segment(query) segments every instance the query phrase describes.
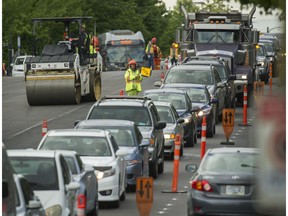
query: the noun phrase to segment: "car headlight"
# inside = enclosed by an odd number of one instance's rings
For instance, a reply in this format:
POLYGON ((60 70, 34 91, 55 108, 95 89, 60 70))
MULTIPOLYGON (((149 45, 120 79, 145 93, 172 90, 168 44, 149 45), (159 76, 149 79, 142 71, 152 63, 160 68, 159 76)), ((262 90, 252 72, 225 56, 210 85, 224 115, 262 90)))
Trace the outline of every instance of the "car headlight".
POLYGON ((201 110, 196 114, 200 117, 210 114, 211 110, 211 108, 207 109, 201 110))
POLYGON ((154 138, 151 137, 150 139, 145 138, 147 139, 143 139, 143 141, 151 143, 150 144, 150 146, 154 146, 155 142, 154 138))
POLYGON ((175 134, 173 133, 169 134, 164 134, 164 138, 167 139, 174 139, 175 138, 175 134))
POLYGON ((237 76, 236 74, 236 79, 240 80, 242 79, 244 79, 242 80, 247 79, 247 75, 242 74, 238 74, 237 76))
POLYGON ((55 205, 53 206, 52 206, 48 208, 45 210, 46 216, 61 216, 62 212, 62 207, 59 205, 55 205))
POLYGON ((95 171, 96 176, 98 180, 102 179, 103 178, 115 175, 116 171, 115 167, 114 169, 113 167, 112 169, 104 171, 95 171))
POLYGON ((262 67, 265 65, 264 61, 258 61, 258 65, 259 63, 261 68, 262 67))

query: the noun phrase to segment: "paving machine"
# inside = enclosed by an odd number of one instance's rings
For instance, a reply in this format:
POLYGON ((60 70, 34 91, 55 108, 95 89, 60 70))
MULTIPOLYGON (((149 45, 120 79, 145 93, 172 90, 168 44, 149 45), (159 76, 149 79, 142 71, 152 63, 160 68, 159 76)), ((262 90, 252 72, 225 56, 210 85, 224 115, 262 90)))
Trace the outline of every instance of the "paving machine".
MULTIPOLYGON (((25 73, 26 91, 27 99, 30 106, 41 105, 66 104, 79 104, 83 99, 86 101, 95 101, 101 98, 101 86, 102 58, 99 52, 90 54, 88 46, 88 51, 82 55, 77 46, 77 39, 72 37, 72 26, 74 25, 80 35, 80 28, 83 24, 87 25, 88 22, 93 20, 93 17, 60 17, 58 18, 36 18, 32 19, 33 23, 33 34, 35 38, 34 43, 34 56, 26 58, 24 69, 25 73), (64 31, 63 40, 58 41, 56 44, 50 44, 44 45, 41 53, 37 53, 36 42, 40 40, 36 34, 36 28, 41 23, 41 27, 43 22, 49 22, 54 24, 63 23, 64 25, 64 31)), ((96 35, 96 24, 94 24, 94 35, 96 35)), ((90 39, 93 35, 91 32, 88 39, 90 44, 90 39)))

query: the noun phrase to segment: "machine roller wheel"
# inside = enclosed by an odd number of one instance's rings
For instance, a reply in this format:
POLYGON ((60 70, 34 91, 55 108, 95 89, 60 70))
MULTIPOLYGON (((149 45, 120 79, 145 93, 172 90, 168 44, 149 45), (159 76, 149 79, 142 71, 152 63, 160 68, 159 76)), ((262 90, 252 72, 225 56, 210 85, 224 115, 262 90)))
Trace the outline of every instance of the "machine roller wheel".
POLYGON ((101 78, 100 74, 96 74, 96 76, 94 73, 90 73, 90 85, 91 93, 89 95, 89 101, 95 101, 100 99, 101 98, 101 94, 102 88, 101 78))

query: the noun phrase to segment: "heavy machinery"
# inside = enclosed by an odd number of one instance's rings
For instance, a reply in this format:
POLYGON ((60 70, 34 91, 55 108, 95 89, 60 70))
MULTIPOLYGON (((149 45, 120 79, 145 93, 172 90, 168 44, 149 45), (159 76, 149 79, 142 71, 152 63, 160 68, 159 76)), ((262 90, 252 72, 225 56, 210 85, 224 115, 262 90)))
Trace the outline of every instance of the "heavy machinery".
POLYGON ((176 42, 181 43, 181 51, 182 59, 189 56, 206 56, 221 57, 227 61, 232 72, 236 77, 235 81, 237 102, 243 102, 243 95, 244 85, 247 85, 248 89, 248 95, 253 89, 253 84, 255 80, 256 58, 256 46, 259 41, 259 31, 253 28, 252 21, 253 14, 255 13, 256 7, 253 7, 249 14, 243 14, 239 12, 207 12, 187 13, 186 9, 181 5, 181 9, 185 17, 185 21, 184 28, 182 27, 177 28, 176 35, 176 42))
MULTIPOLYGON (((39 105, 66 104, 79 104, 83 98, 87 101, 94 101, 100 99, 101 95, 101 84, 102 58, 100 53, 90 54, 89 49, 82 55, 77 46, 77 41, 72 36, 72 29, 80 32, 80 28, 84 23, 87 26, 92 17, 60 17, 58 18, 36 18, 32 19, 33 23, 33 33, 35 38, 34 43, 34 57, 27 57, 25 63, 24 69, 25 73, 26 91, 27 99, 30 106, 39 105), (64 35, 62 35, 63 31, 61 33, 62 40, 60 40, 55 44, 45 44, 41 53, 37 52, 37 42, 41 41, 36 33, 36 27, 38 26, 43 27, 43 22, 50 22, 50 27, 54 28, 54 32, 57 24, 64 24, 64 35)), ((94 36, 96 33, 96 24, 94 24, 94 36)), ((92 39, 92 33, 88 35, 92 39)))
POLYGON ((103 57, 104 70, 122 70, 127 68, 127 63, 133 58, 137 63, 138 67, 144 66, 145 46, 145 41, 142 33, 139 31, 135 33, 130 30, 115 30, 107 32, 98 35, 99 40, 100 44, 100 51, 103 57))

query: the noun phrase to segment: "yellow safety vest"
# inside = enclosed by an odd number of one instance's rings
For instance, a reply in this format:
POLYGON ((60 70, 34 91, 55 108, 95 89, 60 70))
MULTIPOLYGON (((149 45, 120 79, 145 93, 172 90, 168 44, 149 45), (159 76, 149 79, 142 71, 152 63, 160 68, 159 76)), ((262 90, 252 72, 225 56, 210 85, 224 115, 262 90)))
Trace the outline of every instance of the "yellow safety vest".
POLYGON ((178 56, 178 48, 170 48, 170 56, 171 58, 175 57, 177 60, 178 56))
POLYGON ((147 54, 151 54, 150 55, 154 53, 153 44, 152 43, 148 43, 146 47, 146 50, 145 50, 147 54))
POLYGON ((91 45, 89 46, 90 52, 90 54, 96 54, 97 52, 96 47, 95 49, 93 45, 91 45))
POLYGON ((138 90, 136 91, 140 92, 142 91, 141 82, 143 78, 140 72, 138 71, 140 70, 133 71, 130 67, 125 73, 124 78, 125 76, 126 86, 126 91, 134 90, 138 90), (128 76, 130 76, 130 81, 126 80, 128 79, 128 76), (139 76, 139 77, 137 80, 136 78, 138 74, 139 76))

